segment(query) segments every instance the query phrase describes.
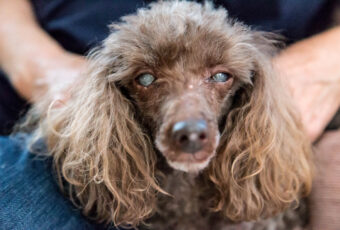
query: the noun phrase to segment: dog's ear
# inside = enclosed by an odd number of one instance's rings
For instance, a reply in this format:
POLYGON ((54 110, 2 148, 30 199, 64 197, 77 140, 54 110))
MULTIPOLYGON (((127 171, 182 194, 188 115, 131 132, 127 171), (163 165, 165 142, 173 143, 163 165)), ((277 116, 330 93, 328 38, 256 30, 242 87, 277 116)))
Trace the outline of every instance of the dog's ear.
POLYGON ((303 132, 303 128, 277 76, 273 70, 271 62, 272 42, 267 35, 256 33, 251 43, 254 66, 252 83, 243 87, 237 92, 234 105, 226 115, 226 120, 217 154, 208 171, 209 180, 215 185, 216 191, 215 207, 217 211, 221 211, 232 220, 254 220, 260 217, 266 217, 281 211, 289 206, 310 190, 312 174, 310 157, 311 151, 310 145, 303 132))
POLYGON ((101 221, 112 221, 116 224, 124 223, 134 226, 152 213, 156 191, 160 190, 155 181, 154 174, 155 156, 152 145, 147 134, 145 134, 137 121, 134 107, 130 100, 122 94, 118 86, 119 82, 124 76, 124 70, 121 65, 121 57, 103 48, 96 51, 92 54, 89 61, 90 65, 89 71, 84 77, 84 82, 75 88, 73 96, 64 106, 50 110, 48 115, 42 122, 43 132, 46 137, 50 152, 53 156, 56 168, 60 178, 67 182, 71 197, 83 210, 86 215, 101 221))

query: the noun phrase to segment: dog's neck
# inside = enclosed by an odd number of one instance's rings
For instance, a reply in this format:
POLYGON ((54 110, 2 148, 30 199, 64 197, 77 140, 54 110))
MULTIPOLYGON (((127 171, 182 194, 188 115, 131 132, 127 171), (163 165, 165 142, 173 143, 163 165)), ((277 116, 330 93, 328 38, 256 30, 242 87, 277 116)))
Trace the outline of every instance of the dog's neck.
POLYGON ((155 215, 144 222, 148 225, 139 227, 139 229, 185 230, 208 230, 212 229, 219 230, 231 230, 236 229, 247 230, 270 229, 274 228, 279 230, 292 229, 292 226, 302 226, 301 220, 305 219, 301 217, 305 211, 304 202, 301 203, 302 207, 297 210, 289 209, 275 217, 255 222, 243 222, 235 223, 228 219, 221 212, 215 212, 211 209, 212 205, 211 194, 214 190, 211 184, 204 179, 204 172, 197 174, 191 174, 173 169, 167 164, 165 158, 159 155, 157 167, 160 186, 171 195, 159 194, 155 215))
POLYGON ((210 220, 212 215, 209 212, 208 203, 207 205, 208 200, 204 196, 204 192, 202 191, 201 180, 201 175, 197 174, 191 174, 175 170, 166 165, 162 165, 162 178, 160 182, 163 189, 172 196, 169 196, 160 194, 158 200, 158 205, 156 211, 156 215, 146 222, 151 224, 153 229, 165 229, 163 230, 172 229, 181 230, 200 229, 205 230, 211 229, 210 220))

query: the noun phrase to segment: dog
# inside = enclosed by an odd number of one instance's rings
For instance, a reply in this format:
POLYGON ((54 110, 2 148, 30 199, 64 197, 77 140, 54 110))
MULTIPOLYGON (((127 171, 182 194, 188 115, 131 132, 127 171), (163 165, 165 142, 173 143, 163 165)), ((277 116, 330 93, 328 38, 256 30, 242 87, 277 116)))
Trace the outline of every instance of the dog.
POLYGON ((36 136, 45 140, 62 188, 85 215, 101 223, 112 223, 116 226, 152 229, 290 229, 304 224, 296 208, 301 199, 309 193, 312 181, 312 165, 310 144, 304 134, 299 118, 290 101, 271 64, 273 56, 277 50, 276 36, 270 33, 254 31, 242 23, 228 17, 227 11, 208 2, 203 4, 176 0, 153 3, 134 14, 122 17, 121 22, 111 25, 111 32, 107 39, 89 55, 89 67, 81 83, 74 87, 71 98, 62 106, 47 108, 38 103, 30 114, 39 113, 39 126, 36 131, 36 136))

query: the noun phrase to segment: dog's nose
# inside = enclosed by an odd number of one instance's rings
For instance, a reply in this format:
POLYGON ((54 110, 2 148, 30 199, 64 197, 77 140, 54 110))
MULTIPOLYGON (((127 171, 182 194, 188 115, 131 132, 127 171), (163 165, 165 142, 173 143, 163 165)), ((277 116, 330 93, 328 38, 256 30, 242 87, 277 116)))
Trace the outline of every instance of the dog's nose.
POLYGON ((188 153, 195 153, 199 151, 203 148, 205 143, 206 143, 208 130, 207 124, 205 120, 195 120, 192 119, 188 120, 180 121, 174 124, 172 128, 172 138, 175 143, 180 149, 182 151, 188 153))

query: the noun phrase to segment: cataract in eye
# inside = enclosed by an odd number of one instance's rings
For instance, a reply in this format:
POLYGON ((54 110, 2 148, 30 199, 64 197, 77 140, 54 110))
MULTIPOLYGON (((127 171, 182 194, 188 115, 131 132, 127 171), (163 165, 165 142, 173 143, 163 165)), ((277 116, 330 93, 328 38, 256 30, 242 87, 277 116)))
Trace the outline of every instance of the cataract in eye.
POLYGON ((139 84, 146 87, 150 85, 155 81, 155 77, 153 75, 146 73, 147 74, 142 74, 138 76, 137 80, 139 84))

